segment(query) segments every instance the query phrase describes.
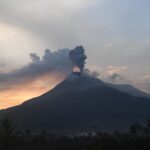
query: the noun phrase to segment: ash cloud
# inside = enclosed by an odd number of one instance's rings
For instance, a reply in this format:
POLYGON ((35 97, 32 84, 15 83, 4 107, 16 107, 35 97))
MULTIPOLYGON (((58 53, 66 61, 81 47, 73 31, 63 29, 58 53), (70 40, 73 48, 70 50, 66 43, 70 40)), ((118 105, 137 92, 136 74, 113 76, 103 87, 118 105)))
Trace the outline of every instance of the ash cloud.
POLYGON ((71 49, 69 53, 70 59, 72 63, 73 67, 78 67, 82 73, 83 71, 83 69, 85 65, 85 61, 87 58, 87 57, 84 52, 85 51, 83 47, 84 46, 76 46, 78 47, 74 47, 76 48, 72 50, 71 49))
POLYGON ((30 56, 33 64, 40 63, 40 57, 35 53, 30 53, 30 56))
POLYGON ((31 82, 37 79, 42 75, 49 73, 51 74, 55 74, 59 77, 63 76, 67 76, 71 71, 72 70, 72 66, 68 56, 69 54, 69 49, 62 49, 55 52, 50 51, 52 50, 46 49, 44 54, 43 57, 38 56, 36 53, 30 53, 31 62, 27 65, 19 69, 12 71, 8 73, 0 73, 0 81, 1 83, 0 88, 1 90, 13 87, 15 85, 22 84, 27 82, 31 82))
MULTIPOLYGON (((61 81, 71 73, 74 67, 79 67, 80 71, 84 73, 85 75, 89 75, 94 77, 98 77, 99 73, 95 71, 93 72, 85 68, 84 70, 84 68, 87 57, 84 52, 85 52, 83 46, 78 46, 73 49, 61 49, 57 51, 54 51, 54 52, 49 49, 45 49, 44 54, 42 57, 39 56, 35 53, 30 53, 31 62, 19 69, 12 71, 8 73, 0 73, 0 80, 1 84, 0 86, 0 90, 7 90, 12 88, 17 85, 22 85, 27 83, 31 83, 37 80, 44 75, 54 75, 57 79, 61 81)), ((51 81, 51 76, 50 79, 51 81)))

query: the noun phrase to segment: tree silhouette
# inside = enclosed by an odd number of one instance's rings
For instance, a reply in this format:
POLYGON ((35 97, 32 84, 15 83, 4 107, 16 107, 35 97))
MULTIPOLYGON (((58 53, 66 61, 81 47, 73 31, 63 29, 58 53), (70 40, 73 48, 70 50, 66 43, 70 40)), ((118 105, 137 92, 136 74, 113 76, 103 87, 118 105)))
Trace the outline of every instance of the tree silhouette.
POLYGON ((11 144, 15 134, 15 130, 13 126, 12 120, 8 118, 6 118, 1 120, 0 121, 1 125, 0 126, 0 133, 1 145, 1 149, 4 150, 9 150, 11 144))
POLYGON ((97 150, 101 149, 104 150, 149 150, 150 148, 150 137, 149 130, 150 130, 147 124, 145 125, 135 124, 131 126, 128 132, 117 132, 113 133, 101 132, 96 132, 95 130, 95 134, 91 134, 91 130, 87 131, 88 132, 84 135, 67 135, 50 134, 44 131, 42 132, 34 132, 32 133, 29 129, 21 131, 19 129, 19 131, 14 128, 13 123, 11 119, 6 118, 0 121, 0 150, 47 150, 51 149, 56 150, 97 150))

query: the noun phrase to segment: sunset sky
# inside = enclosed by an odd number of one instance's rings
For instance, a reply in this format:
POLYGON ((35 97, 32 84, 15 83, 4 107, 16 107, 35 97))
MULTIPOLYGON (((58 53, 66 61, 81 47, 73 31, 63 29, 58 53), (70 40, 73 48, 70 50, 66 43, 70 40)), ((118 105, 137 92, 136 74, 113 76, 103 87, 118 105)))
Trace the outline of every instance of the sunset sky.
POLYGON ((150 1, 146 0, 10 0, 1 0, 0 3, 0 109, 13 106, 19 104, 28 99, 41 94, 51 89, 68 75, 69 70, 67 54, 68 50, 73 48, 77 45, 83 45, 86 51, 88 57, 86 67, 93 71, 99 72, 99 78, 109 82, 118 83, 130 83, 140 89, 150 93, 150 26, 150 21, 149 17, 150 13, 150 1), (43 51, 48 48, 52 51, 50 55, 43 51))

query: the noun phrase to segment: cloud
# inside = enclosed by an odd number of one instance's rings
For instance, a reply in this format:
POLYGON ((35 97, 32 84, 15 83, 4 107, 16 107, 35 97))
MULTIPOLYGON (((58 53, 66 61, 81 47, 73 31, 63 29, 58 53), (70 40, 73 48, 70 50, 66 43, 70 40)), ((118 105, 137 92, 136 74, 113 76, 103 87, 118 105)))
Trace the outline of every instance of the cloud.
POLYGON ((140 75, 135 77, 137 78, 133 77, 132 76, 131 83, 137 87, 138 88, 146 92, 150 93, 150 73, 145 74, 147 75, 140 75))
MULTIPOLYGON (((100 78, 105 81, 107 82, 116 83, 127 83, 128 81, 125 76, 126 76, 126 75, 128 71, 128 67, 126 66, 106 66, 108 67, 100 68, 101 69, 97 72, 101 72, 99 74, 99 78, 100 78)), ((96 68, 98 68, 97 66, 96 68)))
POLYGON ((106 43, 105 45, 106 47, 110 47, 113 46, 113 43, 106 43))
POLYGON ((107 82, 113 83, 116 84, 128 84, 133 86, 141 90, 142 91, 146 91, 144 92, 150 93, 150 73, 146 73, 145 75, 141 74, 139 74, 135 76, 135 74, 133 73, 131 73, 130 67, 124 66, 109 66, 105 68, 101 68, 99 78, 107 82))
POLYGON ((127 68, 127 66, 109 66, 106 68, 106 72, 109 72, 107 73, 111 75, 125 71, 127 68))
MULTIPOLYGON (((30 84, 42 77, 44 75, 52 75, 56 78, 60 80, 62 80, 68 75, 73 72, 72 71, 75 64, 76 65, 83 67, 85 62, 86 57, 87 58, 84 52, 84 50, 82 46, 78 46, 73 49, 61 49, 57 51, 52 51, 49 49, 45 49, 44 54, 42 57, 39 56, 35 53, 30 53, 31 62, 28 64, 18 69, 3 73, 2 71, 0 74, 0 80, 1 84, 0 86, 0 90, 7 90, 12 88, 15 86, 21 85, 25 83, 25 84, 29 83, 30 84), (71 51, 71 55, 73 51, 75 54, 73 53, 73 60, 72 59, 71 61, 69 56, 69 55, 71 51), (72 63, 72 61, 74 60, 76 62, 72 63)), ((89 75, 91 73, 91 75, 96 75, 96 72, 92 72, 88 71, 89 75)))
POLYGON ((86 48, 91 49, 93 41, 94 45, 99 42, 94 39, 96 38, 100 40, 104 39, 103 33, 103 29, 96 29, 95 26, 100 28, 100 24, 94 21, 98 19, 93 17, 92 16, 95 16, 94 11, 90 17, 91 18, 95 19, 91 21, 88 16, 93 9, 97 6, 96 4, 100 5, 104 0, 58 0, 54 1, 50 0, 36 0, 38 1, 30 0, 25 1, 23 0, 11 0, 13 1, 5 0, 0 0, 0 21, 5 24, 7 24, 11 27, 11 31, 18 28, 21 30, 13 35, 15 36, 8 37, 8 42, 4 41, 4 47, 0 47, 2 51, 9 51, 10 54, 13 54, 8 58, 17 60, 20 64, 21 60, 23 63, 25 59, 20 60, 18 55, 22 54, 22 57, 26 58, 22 53, 27 55, 29 50, 35 50, 40 53, 40 49, 46 47, 50 47, 53 49, 58 49, 62 47, 72 47, 72 45, 82 44, 86 46, 86 48), (22 32, 22 29, 26 33, 30 33, 24 36, 22 32), (99 35, 103 35, 102 39, 99 35), (18 58, 15 59, 16 54, 18 58), (96 23, 95 25, 92 23, 96 23), (26 37, 24 38, 20 37, 26 37))
POLYGON ((122 79, 121 75, 120 75, 116 73, 113 74, 109 76, 109 80, 113 81, 114 82, 115 82, 122 79))
POLYGON ((52 74, 58 74, 56 75, 61 77, 65 76, 71 72, 72 68, 69 58, 69 49, 62 49, 55 52, 50 51, 52 50, 46 49, 44 54, 42 58, 35 53, 31 53, 30 56, 31 58, 31 62, 27 65, 19 69, 11 71, 12 72, 6 73, 0 73, 0 83, 1 81, 0 89, 6 89, 11 87, 14 85, 30 82, 32 82, 41 76, 45 74, 51 73, 52 74))
MULTIPOLYGON (((131 53, 134 51, 141 52, 139 51, 145 52, 145 45, 149 45, 149 20, 147 19, 149 10, 147 7, 143 11, 139 11, 140 7, 148 6, 148 2, 145 0, 141 2, 137 1, 135 6, 135 1, 128 0, 121 3, 117 0, 54 0, 56 1, 48 0, 25 0, 0 0, 0 21, 15 27, 20 28, 30 33, 40 40, 34 43, 32 48, 30 44, 30 50, 37 49, 37 48, 35 43, 39 43, 41 41, 42 48, 51 46, 53 49, 57 49, 60 47, 69 47, 75 45, 79 43, 85 45, 91 55, 91 61, 99 63, 103 62, 105 66, 111 64, 120 65, 125 64, 130 65, 134 64, 133 60, 135 60, 136 65, 146 61, 145 60, 136 58, 134 59, 131 53), (136 26, 142 23, 142 25, 136 26)), ((2 49, 9 51, 10 53, 15 52, 15 55, 19 53, 18 49, 21 49, 25 54, 28 48, 24 46, 31 42, 36 41, 33 36, 26 44, 19 46, 13 43, 9 48, 10 43, 12 43, 12 39, 21 39, 15 34, 8 43, 3 42, 5 46, 2 49), (16 45, 12 51, 11 47, 12 45, 16 45)), ((150 59, 146 58, 147 62, 145 64, 149 65, 149 60, 150 59)))

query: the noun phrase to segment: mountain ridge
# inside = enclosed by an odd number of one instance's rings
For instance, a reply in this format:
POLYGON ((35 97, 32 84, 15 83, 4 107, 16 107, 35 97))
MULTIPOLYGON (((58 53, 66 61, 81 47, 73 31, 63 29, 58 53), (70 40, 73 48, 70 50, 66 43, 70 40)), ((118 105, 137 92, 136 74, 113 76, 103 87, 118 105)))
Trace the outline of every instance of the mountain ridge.
POLYGON ((137 122, 143 122, 150 118, 150 99, 146 98, 136 97, 111 87, 104 82, 96 78, 88 76, 80 75, 82 76, 73 75, 73 74, 67 78, 50 91, 40 96, 27 101, 22 104, 18 106, 3 110, 0 111, 0 118, 6 116, 13 118, 18 128, 29 128, 37 130, 42 130, 65 131, 86 130, 90 128, 90 126, 98 126, 100 129, 107 130, 127 129, 132 123, 137 122))

